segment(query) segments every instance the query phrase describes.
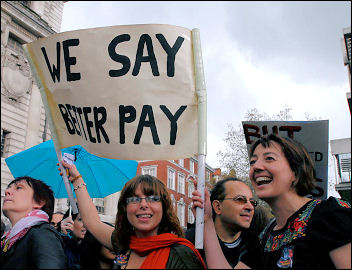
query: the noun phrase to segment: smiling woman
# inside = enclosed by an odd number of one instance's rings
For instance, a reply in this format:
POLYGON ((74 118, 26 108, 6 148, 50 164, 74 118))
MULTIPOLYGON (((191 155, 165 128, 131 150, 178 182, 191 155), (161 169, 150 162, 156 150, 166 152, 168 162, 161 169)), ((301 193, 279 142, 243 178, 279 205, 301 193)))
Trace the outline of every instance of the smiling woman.
MULTIPOLYGON (((256 242, 242 258, 235 268, 245 268, 249 266, 255 269, 269 269, 292 268, 298 269, 315 268, 334 268, 351 269, 351 208, 350 203, 330 196, 327 200, 311 199, 310 195, 315 186, 315 171, 314 164, 308 152, 303 145, 289 138, 285 138, 272 134, 259 138, 253 145, 250 152, 250 171, 249 176, 257 196, 269 204, 275 217, 266 227, 257 238, 256 242)), ((209 194, 205 191, 205 207, 204 244, 208 268, 225 268, 229 266, 220 250, 219 246, 214 245, 216 237, 214 227, 209 220, 210 205, 209 194)), ((204 203, 200 200, 192 198, 195 205, 202 207, 204 203)))
POLYGON ((257 247, 242 260, 248 265, 255 268, 259 266, 269 269, 286 267, 307 268, 313 267, 342 268, 351 268, 351 208, 349 203, 333 197, 326 200, 311 199, 316 184, 314 163, 305 147, 293 139, 285 138, 273 134, 263 136, 254 143, 250 152, 250 171, 249 176, 258 197, 268 203, 272 209, 276 220, 265 229, 259 237, 257 247), (260 250, 264 250, 259 260, 257 255, 260 250))
POLYGON ((69 169, 69 180, 73 182, 75 189, 78 204, 81 216, 84 223, 87 228, 97 240, 117 254, 114 268, 120 269, 129 268, 136 269, 140 268, 151 269, 205 269, 206 267, 200 255, 191 242, 183 238, 183 230, 175 213, 170 196, 164 183, 152 176, 148 175, 140 175, 136 176, 126 183, 119 198, 115 229, 101 222, 95 207, 88 193, 82 177, 80 175, 74 164, 70 165, 62 161, 64 167, 69 169))
POLYGON ((150 267, 167 268, 177 268, 181 262, 184 263, 190 261, 184 265, 191 268, 203 266, 195 255, 199 253, 194 249, 192 244, 186 240, 177 237, 183 237, 183 231, 173 208, 171 199, 166 187, 159 179, 149 175, 140 175, 130 180, 125 186, 119 200, 116 227, 121 230, 115 230, 112 236, 114 240, 113 244, 120 258, 128 258, 126 262, 128 268, 150 267), (155 252, 160 249, 163 250, 163 254, 158 260, 155 252), (153 265, 152 259, 160 261, 161 265, 153 265), (183 254, 183 259, 179 256, 183 254), (147 258, 142 258, 147 255, 147 258))

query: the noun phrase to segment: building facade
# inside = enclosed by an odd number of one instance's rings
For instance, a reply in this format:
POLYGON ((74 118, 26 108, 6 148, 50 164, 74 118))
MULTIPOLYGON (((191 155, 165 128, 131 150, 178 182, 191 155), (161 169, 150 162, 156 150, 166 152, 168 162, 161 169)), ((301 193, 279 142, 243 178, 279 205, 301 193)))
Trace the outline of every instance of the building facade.
MULTIPOLYGON (((197 179, 198 171, 198 161, 196 157, 187 158, 178 160, 167 160, 145 161, 138 161, 137 174, 148 174, 156 177, 162 181, 167 187, 170 194, 173 205, 182 227, 186 228, 188 223, 194 223, 194 217, 191 210, 192 197, 192 193, 195 189, 193 181, 197 179)), ((206 185, 210 185, 211 180, 214 176, 215 170, 206 163, 205 181, 206 185)))
MULTIPOLYGON (((1 203, 2 205, 5 190, 8 184, 13 178, 5 162, 5 158, 38 144, 43 142, 43 135, 46 128, 45 112, 43 107, 39 90, 31 74, 30 68, 22 48, 22 44, 28 43, 40 38, 49 36, 60 31, 63 8, 63 1, 1 1, 1 203)), ((46 139, 50 139, 50 131, 47 131, 46 139)))
MULTIPOLYGON (((50 130, 46 121, 45 112, 40 93, 30 69, 27 59, 22 48, 22 44, 29 43, 37 39, 49 36, 56 33, 60 32, 64 3, 65 1, 1 1, 1 204, 2 206, 5 190, 9 182, 13 180, 12 174, 6 164, 5 159, 10 156, 41 143, 44 141, 51 139, 50 130)), ((98 210, 102 220, 114 223, 117 207, 118 192, 103 199, 93 199, 98 210)), ((55 199, 55 211, 64 212, 68 209, 68 199, 55 199)), ((1 218, 7 225, 10 222, 1 214, 1 218)))
POLYGON ((345 138, 343 139, 331 140, 331 152, 334 157, 336 161, 336 167, 335 165, 337 182, 335 186, 335 190, 340 194, 341 198, 351 201, 351 138, 345 138))
MULTIPOLYGON (((331 152, 334 157, 336 161, 336 166, 335 166, 337 182, 335 186, 335 190, 340 194, 341 198, 351 201, 351 138, 344 138, 330 141, 331 147, 331 152)), ((343 36, 341 40, 342 45, 343 57, 344 64, 347 68, 347 72, 350 86, 349 92, 346 93, 347 103, 347 107, 348 105, 351 114, 351 27, 343 29, 343 36)))

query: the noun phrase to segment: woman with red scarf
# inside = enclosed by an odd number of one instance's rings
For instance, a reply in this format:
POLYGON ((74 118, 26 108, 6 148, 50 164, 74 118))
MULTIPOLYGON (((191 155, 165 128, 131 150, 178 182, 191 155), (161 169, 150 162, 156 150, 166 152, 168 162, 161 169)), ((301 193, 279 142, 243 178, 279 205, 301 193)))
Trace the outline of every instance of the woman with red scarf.
POLYGON ((112 250, 117 254, 114 267, 116 269, 153 269, 195 269, 206 268, 201 256, 190 241, 183 238, 184 234, 174 210, 170 196, 164 183, 152 176, 148 175, 138 175, 127 182, 121 192, 119 200, 115 228, 112 228, 101 221, 94 205, 88 193, 83 179, 74 165, 70 165, 62 161, 63 166, 69 170, 69 179, 73 184, 82 219, 86 227, 94 236, 99 241, 105 246, 112 250))

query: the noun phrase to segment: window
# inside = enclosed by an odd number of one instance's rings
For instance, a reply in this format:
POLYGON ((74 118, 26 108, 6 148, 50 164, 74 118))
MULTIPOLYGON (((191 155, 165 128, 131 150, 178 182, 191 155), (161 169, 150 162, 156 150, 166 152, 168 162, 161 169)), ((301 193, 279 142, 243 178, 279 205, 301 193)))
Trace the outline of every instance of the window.
POLYGON ((175 177, 176 173, 174 169, 170 168, 168 168, 168 178, 167 178, 168 180, 167 185, 169 189, 175 190, 175 177))
POLYGON ((22 45, 22 41, 21 43, 14 35, 10 34, 9 34, 7 46, 13 49, 14 51, 19 53, 21 54, 25 53, 23 51, 22 45))
POLYGON ((195 219, 192 212, 192 205, 189 205, 188 208, 188 223, 193 224, 195 220, 195 219))
POLYGON ((171 194, 171 199, 174 210, 175 212, 176 210, 176 201, 173 194, 171 194))
POLYGON ((142 175, 146 175, 147 174, 152 176, 157 177, 157 166, 148 166, 140 168, 142 169, 142 175))
POLYGON ((9 136, 10 132, 5 130, 2 130, 1 139, 1 157, 4 158, 2 157, 7 157, 6 155, 8 151, 9 141, 9 136))
POLYGON ((95 198, 95 202, 96 208, 99 214, 104 214, 104 199, 100 198, 95 198))
POLYGON ((184 159, 180 159, 179 161, 179 165, 183 167, 184 167, 184 159))
POLYGON ((190 170, 193 174, 195 170, 194 169, 194 162, 191 158, 190 161, 190 170))
POLYGON ((181 198, 179 202, 177 204, 177 215, 179 219, 180 223, 181 226, 185 227, 185 203, 183 202, 183 198, 181 198))
POLYGON ((210 172, 208 171, 206 171, 206 182, 210 183, 208 182, 210 182, 210 172))
POLYGON ((185 175, 184 175, 180 173, 178 175, 178 192, 182 194, 185 194, 185 175))
POLYGON ((191 180, 189 181, 188 182, 188 197, 192 198, 190 197, 192 197, 192 193, 195 189, 193 182, 191 180))
POLYGON ((340 175, 341 182, 351 182, 351 153, 346 153, 344 154, 340 154, 336 155, 338 171, 339 177, 340 175))

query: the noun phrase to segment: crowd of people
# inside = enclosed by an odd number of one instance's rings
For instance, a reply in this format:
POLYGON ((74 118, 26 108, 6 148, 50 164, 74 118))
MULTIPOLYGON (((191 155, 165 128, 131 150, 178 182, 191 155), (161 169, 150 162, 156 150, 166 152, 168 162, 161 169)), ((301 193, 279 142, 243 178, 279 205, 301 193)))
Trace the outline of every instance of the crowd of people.
POLYGON ((332 197, 325 200, 315 199, 310 195, 315 187, 315 170, 313 161, 303 145, 291 139, 271 134, 259 138, 253 145, 250 152, 250 168, 249 177, 256 196, 270 206, 274 218, 270 218, 263 206, 259 205, 249 185, 237 178, 225 178, 216 183, 210 192, 205 188, 204 201, 199 191, 195 190, 192 195, 193 205, 192 209, 194 216, 196 207, 204 208, 204 249, 197 250, 194 245, 195 228, 183 229, 176 215, 170 195, 164 183, 155 177, 148 175, 137 175, 126 183, 121 192, 117 207, 118 209, 115 225, 102 222, 87 190, 84 178, 79 172, 74 164, 70 165, 62 161, 63 167, 69 171, 69 179, 74 187, 79 213, 71 215, 69 210, 65 213, 54 213, 54 198, 52 190, 42 181, 25 176, 17 178, 10 183, 6 189, 2 210, 11 223, 11 229, 6 231, 2 224, 1 239, 1 269, 78 269, 82 268, 105 269, 175 269, 250 268, 271 269, 288 268, 301 269, 321 267, 351 269, 351 207, 349 202, 332 197))
MULTIPOLYGON (((62 237, 65 244, 64 250, 68 260, 68 268, 73 269, 111 269, 112 267, 115 256, 113 252, 112 252, 95 239, 91 233, 86 229, 79 213, 71 215, 70 208, 63 216, 57 227, 58 231, 61 232, 62 237)), ((113 227, 110 223, 105 223, 110 226, 113 227)))
MULTIPOLYGON (((332 197, 326 200, 312 199, 310 195, 315 186, 315 173, 314 164, 309 154, 303 145, 289 138, 283 138, 272 134, 263 136, 254 143, 250 152, 250 170, 249 177, 258 197, 269 204, 275 217, 258 236, 254 244, 250 246, 247 253, 242 256, 239 262, 235 267, 239 269, 248 268, 273 269, 286 268, 305 269, 328 268, 351 269, 351 203, 332 197)), ((200 197, 200 193, 196 189, 193 193, 193 207, 204 207, 204 245, 208 268, 232 268, 226 259, 217 240, 216 230, 213 221, 209 193, 205 190, 204 202, 200 197)))

